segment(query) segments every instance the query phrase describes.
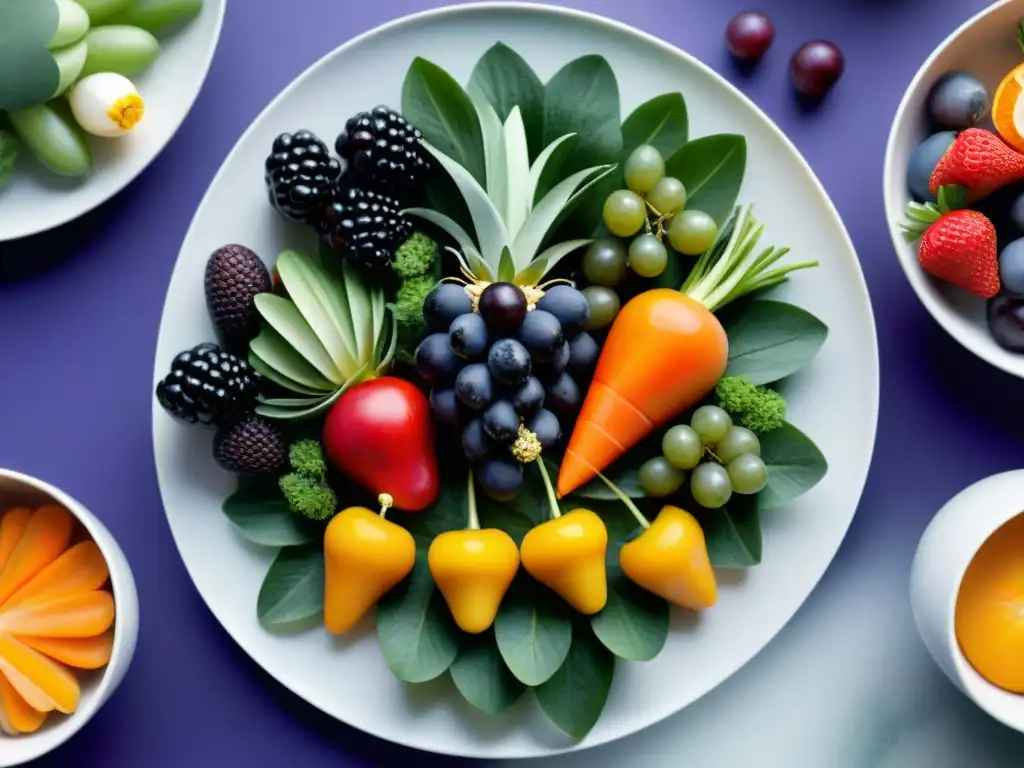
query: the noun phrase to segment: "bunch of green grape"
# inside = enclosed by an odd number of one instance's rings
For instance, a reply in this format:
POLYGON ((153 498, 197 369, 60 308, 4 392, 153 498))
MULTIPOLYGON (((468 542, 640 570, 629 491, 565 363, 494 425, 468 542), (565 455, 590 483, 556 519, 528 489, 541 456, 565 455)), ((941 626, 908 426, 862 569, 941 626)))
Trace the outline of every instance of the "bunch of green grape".
POLYGON ((760 456, 761 448, 758 438, 751 430, 733 424, 730 414, 718 406, 706 405, 695 410, 688 425, 673 426, 665 434, 662 441, 662 455, 648 460, 639 468, 639 482, 646 495, 653 497, 669 496, 682 488, 689 470, 689 490, 695 501, 706 509, 718 509, 728 503, 733 493, 751 495, 762 491, 768 480, 768 468, 760 456))

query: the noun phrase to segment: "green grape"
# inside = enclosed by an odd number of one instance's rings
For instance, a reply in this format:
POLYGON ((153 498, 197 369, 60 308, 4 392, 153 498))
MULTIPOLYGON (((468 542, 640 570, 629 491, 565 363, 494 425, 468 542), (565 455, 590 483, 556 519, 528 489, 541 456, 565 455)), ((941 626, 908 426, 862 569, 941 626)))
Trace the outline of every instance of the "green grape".
POLYGON ((645 194, 651 191, 664 176, 665 168, 664 160, 661 154, 655 147, 648 145, 638 146, 629 156, 624 165, 624 173, 627 186, 631 191, 640 194, 645 194))
POLYGON ((614 287, 625 279, 627 272, 627 250, 625 244, 619 239, 608 237, 595 240, 587 249, 582 259, 582 267, 584 274, 589 282, 599 286, 614 287))
POLYGON ((28 148, 40 163, 55 174, 70 177, 80 177, 88 173, 92 167, 91 153, 82 131, 74 120, 58 112, 49 103, 7 113, 15 132, 23 145, 28 148))
POLYGON ((749 429, 738 426, 732 426, 723 438, 715 443, 715 454, 723 463, 727 464, 736 458, 744 454, 760 455, 760 444, 756 435, 749 429))
POLYGON ((733 491, 730 479, 730 475, 725 468, 715 462, 705 462, 694 469, 691 475, 690 484, 690 491, 695 501, 706 509, 718 509, 725 505, 730 499, 733 491))
POLYGON ((751 454, 742 454, 728 463, 728 476, 735 491, 740 494, 755 494, 759 492, 766 486, 768 478, 768 470, 764 462, 759 456, 751 454))
POLYGON ((637 194, 628 190, 617 190, 608 197, 604 205, 603 214, 605 225, 612 234, 619 237, 629 237, 637 233, 643 226, 646 219, 646 206, 644 200, 637 194))
POLYGON ((673 177, 663 177, 646 196, 649 204, 662 215, 671 216, 683 210, 687 201, 687 192, 682 182, 673 177))
POLYGON ((672 465, 663 457, 659 456, 651 459, 644 463, 638 471, 638 480, 641 487, 648 496, 661 498, 668 496, 676 492, 682 485, 685 478, 685 473, 672 465))
POLYGON ((87 35, 88 53, 82 73, 83 77, 91 74, 103 72, 114 72, 130 78, 148 68, 155 60, 159 51, 159 41, 149 32, 137 27, 122 25, 113 25, 93 28, 87 35))
POLYGON ((665 434, 662 441, 662 451, 666 459, 674 466, 680 469, 692 469, 698 465, 704 453, 704 447, 703 442, 697 432, 690 425, 676 425, 669 429, 665 434))
POLYGON ((726 436, 732 426, 732 420, 728 413, 718 406, 706 405, 697 409, 692 415, 690 425, 702 439, 705 445, 713 445, 726 436))
POLYGON ((668 234, 671 245, 678 252, 685 255, 694 256, 702 254, 712 246, 717 235, 717 226, 712 218, 706 213, 696 210, 684 210, 671 220, 668 229, 668 234))
POLYGON ((133 0, 76 0, 85 10, 89 17, 91 23, 94 25, 104 21, 112 15, 124 9, 133 0))
POLYGON ((643 234, 635 238, 630 245, 628 251, 628 261, 629 267, 640 276, 646 278, 653 278, 659 276, 667 267, 668 253, 666 248, 654 234, 643 234))
POLYGON ((620 300, 618 294, 610 288, 601 286, 589 286, 581 291, 587 299, 590 309, 590 317, 587 330, 599 330, 611 325, 620 310, 620 300))

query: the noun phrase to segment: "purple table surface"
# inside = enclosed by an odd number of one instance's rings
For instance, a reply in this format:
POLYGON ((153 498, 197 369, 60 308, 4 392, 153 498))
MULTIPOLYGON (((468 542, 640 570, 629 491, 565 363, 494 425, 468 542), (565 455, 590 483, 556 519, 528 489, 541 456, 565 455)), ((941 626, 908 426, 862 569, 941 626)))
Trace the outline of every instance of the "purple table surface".
MULTIPOLYGON (((150 428, 153 353, 167 281, 193 212, 215 171, 243 130, 273 96, 325 52, 384 21, 437 5, 429 0, 341 3, 331 0, 231 0, 213 68, 192 113, 170 146, 130 188, 98 211, 62 229, 0 248, 0 466, 35 474, 74 494, 104 520, 121 543, 134 568, 142 601, 141 632, 133 668, 110 702, 72 742, 37 764, 51 768, 87 765, 140 768, 229 765, 266 766, 452 765, 452 761, 415 754, 362 735, 322 715, 284 690, 245 656, 210 615, 185 573, 163 516, 153 465, 150 428)), ((767 60, 750 76, 736 72, 723 49, 722 32, 729 18, 747 4, 739 0, 573 0, 569 5, 629 22, 690 52, 737 83, 782 126, 816 170, 852 233, 870 288, 880 335, 883 383, 877 451, 859 514, 832 571, 841 570, 870 548, 897 549, 907 562, 927 517, 960 488, 986 475, 1021 465, 1024 413, 1013 406, 1022 384, 987 367, 947 338, 916 301, 894 258, 882 209, 881 176, 887 130, 903 91, 924 58, 956 26, 988 3, 981 0, 761 0, 760 7, 776 21, 777 41, 767 60), (789 52, 806 39, 830 37, 846 51, 848 73, 829 99, 814 112, 802 110, 791 96, 786 70, 789 52)))

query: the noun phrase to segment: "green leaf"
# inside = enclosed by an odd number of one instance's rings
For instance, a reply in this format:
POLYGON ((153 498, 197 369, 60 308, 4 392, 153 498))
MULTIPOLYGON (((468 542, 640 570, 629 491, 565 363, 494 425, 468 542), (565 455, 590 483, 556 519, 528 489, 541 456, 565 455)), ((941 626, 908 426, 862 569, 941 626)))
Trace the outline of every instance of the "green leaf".
POLYGON ((507 196, 508 186, 506 176, 508 168, 505 143, 504 126, 496 111, 484 95, 471 90, 469 94, 477 111, 481 126, 485 154, 486 176, 486 191, 498 212, 507 211, 507 196))
POLYGON ((688 117, 685 99, 681 93, 670 93, 657 96, 639 106, 622 124, 623 154, 624 159, 638 147, 644 145, 654 146, 666 159, 675 153, 688 140, 688 117))
POLYGON ((323 611, 325 573, 323 549, 319 541, 303 545, 284 547, 279 551, 262 584, 257 601, 257 616, 263 624, 273 626, 283 625, 310 618, 323 611))
POLYGON ((60 49, 78 41, 86 35, 90 25, 90 19, 84 8, 73 0, 56 0, 59 16, 58 25, 47 46, 52 50, 60 49))
POLYGON ((759 507, 765 509, 777 507, 792 501, 813 487, 826 475, 828 468, 827 460, 812 440, 789 422, 784 422, 781 427, 759 436, 762 458, 768 468, 768 485, 757 495, 759 507))
POLYGON ((292 511, 276 484, 268 485, 253 484, 241 487, 224 501, 222 507, 223 512, 242 535, 252 542, 266 546, 285 547, 308 543, 314 540, 313 534, 292 511))
POLYGON ((775 382, 800 370, 815 356, 827 338, 828 329, 820 320, 802 308, 784 302, 760 299, 737 303, 722 310, 719 317, 729 339, 729 359, 726 375, 746 377, 755 384, 761 385, 775 382))
POLYGON ((256 371, 269 380, 295 393, 308 395, 318 399, 324 396, 324 390, 306 386, 282 374, 270 366, 251 349, 248 358, 250 364, 256 371))
POLYGON ((703 529, 712 566, 723 568, 748 568, 760 563, 762 555, 762 536, 757 497, 734 494, 729 503, 723 508, 716 510, 697 509, 695 515, 703 529))
POLYGON ((572 154, 576 144, 576 134, 566 134, 546 146, 530 167, 529 194, 529 205, 531 209, 537 200, 547 194, 561 179, 561 171, 567 158, 572 154))
POLYGON ((517 496, 509 501, 497 502, 478 490, 476 496, 480 522, 483 528, 497 528, 511 536, 518 546, 529 531, 545 519, 544 513, 548 508, 547 496, 538 473, 533 471, 531 467, 526 467, 524 484, 517 496))
MULTIPOLYGON (((335 391, 336 385, 326 378, 269 324, 265 323, 262 327, 259 335, 250 342, 250 359, 253 355, 267 367, 279 373, 286 380, 295 381, 304 388, 297 392, 325 393, 335 391)), ((257 298, 264 297, 271 294, 260 294, 257 298)))
POLYGON ((403 87, 402 112, 406 119, 420 129, 427 141, 461 166, 479 183, 486 184, 486 168, 482 132, 476 109, 468 95, 454 78, 437 65, 418 56, 409 67, 403 87))
POLYGON ((46 101, 56 92, 60 79, 59 67, 48 50, 48 44, 57 31, 60 14, 55 0, 3 0, 3 21, 0 25, 0 110, 23 110, 46 101))
POLYGON ((582 169, 617 162, 622 152, 622 141, 619 88, 614 73, 606 60, 598 55, 586 55, 570 62, 557 72, 545 86, 545 112, 543 145, 547 145, 566 134, 578 134, 578 139, 574 150, 562 169, 566 176, 582 169))
POLYGON ((712 217, 720 227, 730 215, 735 205, 744 177, 746 162, 746 140, 742 135, 721 134, 703 137, 688 142, 666 160, 666 175, 676 177, 685 185, 687 192, 687 209, 703 211, 712 217))
POLYGON ((513 675, 525 685, 537 686, 550 679, 563 664, 573 642, 573 631, 569 608, 527 576, 521 572, 503 601, 494 624, 494 631, 498 648, 505 663, 513 675))
POLYGON ((520 55, 506 45, 499 42, 494 45, 483 55, 474 68, 469 81, 468 91, 481 93, 495 109, 500 120, 504 123, 515 106, 521 111, 531 159, 537 156, 543 146, 545 93, 543 84, 529 65, 520 55))
POLYGON ((551 721, 563 732, 576 739, 584 738, 599 719, 607 701, 615 671, 615 656, 604 647, 587 625, 582 625, 574 633, 572 646, 561 668, 546 682, 535 689, 536 698, 542 709, 551 721))
POLYGON ((619 542, 609 547, 607 562, 608 574, 608 602, 602 611, 591 618, 591 626, 596 636, 606 648, 620 658, 635 661, 650 661, 660 653, 669 637, 670 613, 668 604, 665 600, 646 591, 631 581, 623 572, 619 562, 619 554, 623 545, 619 542))
POLYGON ((355 341, 354 352, 356 359, 362 363, 369 362, 376 346, 373 335, 372 312, 372 292, 381 290, 377 287, 370 288, 359 271, 350 265, 349 260, 343 260, 341 266, 341 278, 340 283, 344 288, 348 310, 348 315, 351 319, 355 341))
POLYGON ((505 211, 503 218, 507 229, 509 239, 513 241, 529 216, 533 198, 531 192, 531 173, 526 135, 521 113, 518 108, 513 108, 504 125, 503 132, 506 166, 504 176, 506 188, 504 193, 505 211))
MULTIPOLYGON (((646 497, 646 493, 640 485, 638 472, 641 465, 657 454, 653 451, 644 451, 640 445, 626 453, 610 467, 602 473, 609 481, 620 489, 627 497, 634 499, 646 497)), ((573 492, 573 495, 581 498, 612 501, 617 501, 617 497, 600 478, 595 478, 573 492)))
POLYGON ((386 662, 394 675, 405 683, 421 683, 435 679, 449 669, 459 653, 460 635, 442 595, 436 588, 427 564, 426 556, 421 553, 410 576, 383 597, 377 605, 377 633, 380 646, 386 662))
MULTIPOLYGON (((334 385, 342 383, 346 378, 338 368, 316 333, 291 300, 272 293, 261 293, 254 298, 254 304, 264 321, 304 360, 316 369, 320 374, 334 385)), ((257 354, 273 367, 277 367, 267 355, 257 350, 257 354)), ((287 371, 282 371, 293 378, 287 371)))
POLYGON ((498 272, 498 280, 505 282, 510 282, 514 280, 516 271, 511 252, 507 246, 503 250, 501 255, 498 272))
POLYGON ((576 239, 554 244, 545 250, 538 256, 523 270, 514 278, 517 285, 535 285, 540 282, 544 275, 555 267, 562 259, 581 248, 588 246, 594 240, 590 239, 576 239))
MULTIPOLYGON (((470 235, 456 222, 449 217, 435 210, 423 208, 412 208, 404 210, 406 214, 421 218, 441 228, 456 241, 466 257, 470 260, 471 270, 473 261, 483 261, 482 257, 470 235)), ((484 277, 473 271, 479 277, 484 277)))
POLYGON ((454 683, 466 701, 479 710, 491 715, 499 715, 517 702, 525 692, 526 686, 514 677, 506 666, 498 650, 492 630, 483 634, 464 636, 461 651, 449 670, 454 683))
POLYGON ((260 415, 277 420, 296 420, 312 418, 321 414, 331 407, 337 400, 350 386, 358 381, 359 374, 349 382, 332 393, 316 398, 295 398, 267 399, 259 400, 255 410, 260 415))

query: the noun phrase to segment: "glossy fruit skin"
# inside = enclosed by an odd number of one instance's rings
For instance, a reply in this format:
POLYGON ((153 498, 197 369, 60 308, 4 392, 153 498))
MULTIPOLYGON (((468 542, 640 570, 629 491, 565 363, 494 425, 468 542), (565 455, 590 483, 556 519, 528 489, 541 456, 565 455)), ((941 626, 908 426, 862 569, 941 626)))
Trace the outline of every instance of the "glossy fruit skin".
POLYGON ((611 234, 618 237, 629 237, 637 233, 643 226, 646 215, 646 208, 643 198, 634 192, 627 190, 617 190, 608 197, 603 208, 603 216, 605 224, 611 234))
POLYGON ((493 401, 495 395, 494 384, 487 365, 483 363, 473 363, 465 367, 457 376, 455 382, 455 392, 460 401, 473 410, 482 410, 493 401))
POLYGON ((987 307, 987 322, 989 330, 997 344, 1001 347, 1012 352, 1024 352, 1024 301, 1017 300, 1005 295, 1000 295, 991 300, 987 307))
POLYGON ((628 188, 635 193, 643 195, 651 191, 664 175, 665 169, 664 159, 659 151, 655 147, 648 145, 641 145, 634 150, 625 161, 623 169, 628 188))
POLYGON ((559 378, 566 369, 568 365, 571 355, 571 349, 570 342, 566 341, 563 344, 557 355, 549 362, 540 364, 534 366, 534 372, 537 378, 541 380, 544 384, 550 384, 559 378))
POLYGON ((930 180, 940 160, 952 144, 957 134, 953 131, 943 131, 934 134, 922 141, 912 152, 908 162, 907 175, 907 185, 912 196, 920 202, 933 201, 937 198, 930 190, 930 180))
POLYGON ((506 501, 515 497, 522 487, 524 480, 523 465, 517 461, 510 454, 506 456, 496 456, 484 459, 477 467, 475 471, 475 478, 478 485, 485 494, 496 501, 506 501))
POLYGON ((589 286, 582 292, 586 299, 590 308, 589 313, 589 321, 586 327, 587 331, 601 330, 612 324, 620 309, 620 300, 618 294, 612 289, 600 286, 589 286))
POLYGON ((516 438, 520 422, 519 416, 511 403, 506 400, 497 400, 485 410, 481 420, 485 431, 492 440, 501 443, 510 443, 516 438))
POLYGON ((343 634, 353 628, 379 599, 408 575, 415 564, 416 548, 412 534, 365 507, 351 507, 333 516, 324 533, 325 583, 324 606, 324 626, 330 633, 343 634))
POLYGON ((973 127, 988 111, 989 102, 987 90, 982 82, 971 73, 961 70, 946 73, 936 81, 929 92, 926 102, 926 111, 929 119, 935 127, 958 131, 973 127))
POLYGON ((586 298, 581 292, 568 285, 558 284, 546 290, 544 295, 536 305, 536 309, 541 309, 554 315, 562 325, 564 335, 568 338, 584 330, 590 319, 590 308, 586 298))
POLYGON ((429 398, 434 419, 437 424, 444 427, 458 427, 460 420, 459 402, 454 390, 450 388, 433 388, 431 392, 429 398))
POLYGON ((508 400, 512 405, 515 411, 521 416, 531 416, 544 406, 545 390, 543 385, 538 378, 531 376, 522 386, 509 395, 508 400))
POLYGON ((941 186, 958 185, 966 187, 968 191, 967 199, 969 203, 980 200, 1001 188, 1024 179, 1024 156, 1006 145, 1000 137, 989 130, 978 128, 969 128, 959 133, 936 167, 929 182, 929 190, 936 195, 941 186))
POLYGON ((750 495, 759 493, 767 485, 768 477, 768 471, 762 459, 758 456, 751 454, 743 454, 729 462, 726 468, 732 485, 733 491, 739 494, 750 495))
POLYGON ((449 342, 454 353, 464 359, 475 359, 481 357, 487 352, 490 342, 490 338, 487 326, 482 316, 474 312, 458 316, 452 323, 449 330, 449 342))
POLYGON ((690 491, 695 501, 706 509, 718 509, 727 504, 732 495, 731 482, 727 470, 719 464, 712 462, 704 462, 693 470, 690 479, 690 491))
POLYGON ((620 552, 620 566, 629 579, 651 593, 659 596, 676 606, 693 610, 704 610, 717 603, 717 584, 708 553, 704 534, 698 521, 689 513, 675 506, 665 506, 648 529, 635 539, 624 545, 620 552))
POLYGON ((492 445, 483 423, 483 418, 471 420, 464 428, 462 434, 462 447, 467 458, 472 462, 480 461, 492 453, 492 445))
POLYGON ((541 409, 530 419, 526 423, 527 428, 536 435, 542 446, 542 450, 552 450, 559 444, 562 434, 560 423, 554 413, 545 409, 541 409))
POLYGON ((666 459, 674 466, 680 469, 687 470, 692 469, 699 464, 704 455, 704 444, 699 434, 690 425, 676 425, 666 431, 662 441, 662 452, 666 459))
POLYGON ((765 14, 752 11, 747 11, 739 14, 732 19, 727 26, 725 35, 727 46, 731 54, 740 61, 751 62, 761 59, 771 46, 774 40, 775 30, 772 22, 765 14))
POLYGON ((339 161, 332 157, 325 143, 309 130, 300 130, 293 134, 283 133, 275 138, 271 151, 265 161, 264 175, 270 202, 279 214, 289 220, 318 226, 323 206, 329 202, 342 171, 339 161))
POLYGON ((553 412, 560 418, 568 421, 573 419, 578 412, 582 402, 582 394, 578 386, 568 373, 563 373, 546 387, 545 404, 547 409, 553 412))
POLYGON ((462 286, 452 283, 441 283, 430 292, 424 301, 423 310, 425 319, 429 329, 434 332, 448 332, 455 318, 473 312, 472 301, 462 286))
POLYGON ((548 362, 553 359, 563 346, 564 338, 561 324, 555 316, 543 310, 535 309, 527 313, 518 331, 518 338, 520 342, 527 350, 534 361, 540 363, 548 362))
POLYGON ((346 173, 354 176, 363 183, 380 189, 403 199, 415 195, 430 171, 429 156, 422 148, 422 133, 415 127, 410 125, 402 115, 384 105, 379 105, 369 111, 357 113, 347 120, 345 127, 335 140, 335 152, 347 162, 346 173))
POLYGON ((627 250, 623 241, 617 238, 608 237, 597 239, 586 249, 581 263, 583 272, 588 281, 593 284, 614 287, 623 281, 627 275, 627 250))
POLYGON ((646 278, 654 278, 661 274, 666 268, 668 259, 668 251, 654 234, 644 234, 635 238, 629 246, 629 267, 640 276, 646 278))
POLYGON ((806 43, 795 51, 790 62, 790 72, 793 85, 800 94, 812 98, 822 98, 838 81, 845 71, 845 59, 839 48, 831 42, 817 40, 806 43))
POLYGON ((520 565, 519 551, 513 539, 506 532, 496 529, 450 531, 439 535, 432 542, 428 551, 428 566, 439 590, 444 597, 455 622, 462 631, 472 634, 480 634, 492 626, 503 598, 517 573, 520 565))
POLYGON ((599 516, 589 510, 578 509, 534 527, 525 535, 520 549, 522 566, 537 580, 557 593, 573 608, 584 615, 592 615, 601 611, 607 602, 607 587, 606 558, 608 535, 604 522, 599 516))
POLYGON ((686 474, 680 469, 671 464, 664 456, 657 456, 650 459, 641 466, 638 473, 638 481, 649 497, 666 497, 671 495, 681 488, 686 474))
POLYGON ((498 340, 489 348, 487 365, 491 376, 502 385, 513 387, 521 386, 530 376, 532 372, 532 360, 528 351, 520 342, 514 339, 507 338, 498 340))
POLYGON ((489 330, 497 334, 508 333, 516 329, 521 325, 527 314, 527 302, 526 297, 522 290, 513 284, 505 282, 496 282, 487 286, 480 295, 478 309, 489 330))
POLYGON ((1020 238, 1007 244, 1002 250, 999 256, 999 270, 1002 289, 1005 293, 1016 298, 1024 298, 1024 238, 1020 238))
POLYGON ((391 494, 396 508, 411 512, 420 511, 435 501, 439 493, 440 483, 429 400, 414 384, 396 377, 385 376, 356 385, 340 396, 328 413, 324 424, 322 441, 326 457, 336 469, 375 494, 386 493, 391 494))
POLYGON ((1019 233, 1024 233, 1024 194, 1021 194, 1014 202, 1011 208, 1009 216, 1014 226, 1019 233))
POLYGON ((572 377, 579 383, 584 383, 591 378, 595 369, 600 352, 600 347, 594 338, 588 333, 581 333, 569 342, 569 359, 567 370, 572 377))
POLYGON ((697 256, 703 253, 713 245, 718 232, 717 225, 710 215, 698 210, 691 209, 682 211, 670 221, 667 233, 672 248, 679 253, 689 256, 697 256))
POLYGON ((955 210, 943 216, 928 228, 921 239, 919 247, 919 264, 929 273, 981 298, 991 298, 1000 291, 1000 283, 996 231, 991 222, 982 214, 973 210, 955 210))
POLYGON ((215 250, 208 259, 204 275, 204 288, 208 312, 214 326, 231 348, 246 345, 259 333, 260 317, 255 307, 254 301, 256 294, 272 292, 272 284, 269 272, 261 259, 249 248, 236 244, 229 244, 215 250))
POLYGON ((439 382, 451 383, 464 363, 456 357, 450 343, 448 333, 435 333, 428 336, 420 343, 415 352, 415 361, 417 373, 423 381, 430 385, 439 382))
POLYGON ((663 215, 673 215, 684 209, 687 201, 687 190, 681 181, 674 177, 665 177, 660 180, 646 197, 648 203, 656 210, 663 215))

